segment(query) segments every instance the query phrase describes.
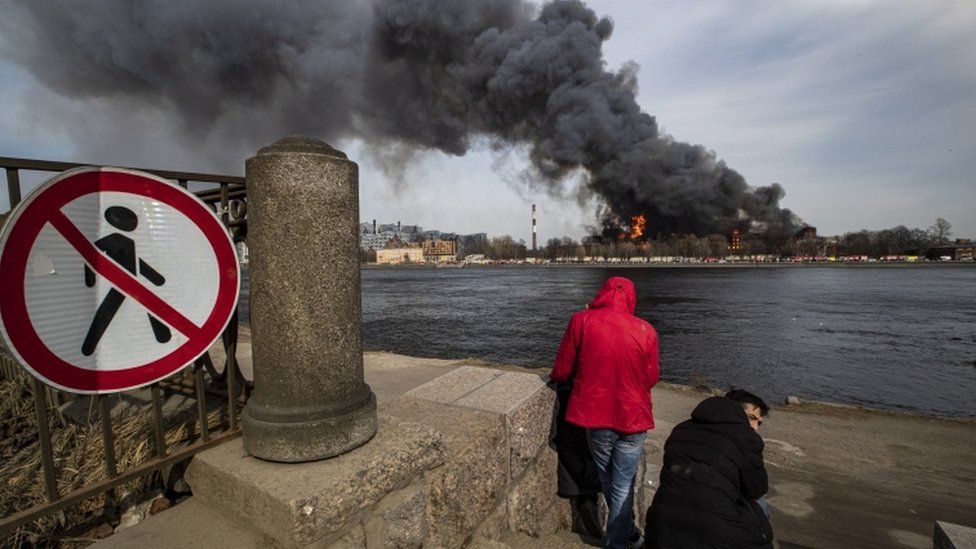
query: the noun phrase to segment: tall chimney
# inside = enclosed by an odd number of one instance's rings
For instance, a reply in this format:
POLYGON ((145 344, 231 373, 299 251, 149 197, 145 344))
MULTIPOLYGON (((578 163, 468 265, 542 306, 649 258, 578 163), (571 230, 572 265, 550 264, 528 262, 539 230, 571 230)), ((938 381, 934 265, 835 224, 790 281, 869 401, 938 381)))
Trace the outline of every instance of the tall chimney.
POLYGON ((401 233, 401 223, 399 220, 397 223, 397 232, 398 234, 401 233))
POLYGON ((375 219, 373 221, 373 233, 374 235, 378 234, 377 231, 377 223, 375 219))
POLYGON ((537 255, 536 254, 537 248, 537 241, 536 218, 536 206, 534 203, 532 206, 532 246, 533 256, 537 255))

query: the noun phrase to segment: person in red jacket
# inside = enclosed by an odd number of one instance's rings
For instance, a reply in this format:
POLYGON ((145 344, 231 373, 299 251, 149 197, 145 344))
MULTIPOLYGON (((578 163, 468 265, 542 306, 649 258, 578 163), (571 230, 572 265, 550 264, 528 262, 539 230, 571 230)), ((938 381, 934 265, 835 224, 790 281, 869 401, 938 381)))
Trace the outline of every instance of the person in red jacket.
POLYGON ((634 480, 647 432, 654 427, 650 391, 659 379, 658 340, 656 331, 650 324, 634 315, 636 299, 633 282, 621 276, 608 279, 586 310, 576 313, 570 321, 560 346, 550 378, 558 382, 573 378, 574 382, 566 413, 566 421, 587 429, 589 447, 597 468, 603 493, 608 505, 607 529, 603 546, 609 548, 625 548, 632 542, 639 546, 641 536, 634 526, 632 513, 634 480))

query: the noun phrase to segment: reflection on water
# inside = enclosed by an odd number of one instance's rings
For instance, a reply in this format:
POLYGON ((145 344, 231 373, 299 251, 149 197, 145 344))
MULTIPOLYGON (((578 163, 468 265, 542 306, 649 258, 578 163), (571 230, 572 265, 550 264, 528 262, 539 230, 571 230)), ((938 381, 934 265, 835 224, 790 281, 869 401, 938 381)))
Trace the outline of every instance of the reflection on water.
POLYGON ((388 268, 362 270, 365 348, 440 358, 470 357, 491 362, 548 367, 570 316, 586 304, 609 275, 631 277, 638 289, 637 314, 651 322, 660 332, 662 380, 681 383, 704 379, 721 388, 735 385, 751 389, 774 402, 788 396, 976 418, 972 395, 976 395, 976 268, 927 266, 895 268, 780 267, 756 268, 644 268, 618 269, 558 267, 447 269, 388 268))

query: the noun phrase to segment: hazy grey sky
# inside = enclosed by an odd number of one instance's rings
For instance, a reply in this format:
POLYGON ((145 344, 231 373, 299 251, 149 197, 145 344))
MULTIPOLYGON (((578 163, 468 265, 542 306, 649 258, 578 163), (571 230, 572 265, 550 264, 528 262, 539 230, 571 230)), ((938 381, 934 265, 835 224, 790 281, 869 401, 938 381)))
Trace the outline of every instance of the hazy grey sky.
MULTIPOLYGON (((587 1, 597 14, 612 19, 616 28, 603 48, 608 70, 617 70, 630 59, 638 64, 639 105, 678 140, 705 145, 755 186, 779 183, 787 190, 782 203, 824 234, 903 225, 926 228, 939 216, 951 221, 956 237, 976 237, 976 32, 976 2, 820 1, 663 2, 643 0, 587 1)), ((125 108, 126 96, 68 97, 51 90, 10 59, 15 45, 8 35, 0 66, 0 155, 109 164, 243 174, 243 161, 255 148, 222 135, 190 139, 167 106, 125 108)), ((354 140, 333 143, 361 165, 361 220, 400 221, 448 231, 508 234, 528 240, 530 204, 538 205, 540 239, 566 235, 578 238, 595 222, 595 204, 578 204, 569 180, 561 197, 522 178, 526 160, 517 150, 501 155, 480 142, 463 158, 434 151, 418 154, 410 167, 393 178, 381 169, 376 150, 354 140)), ((259 123, 274 112, 239 117, 238 124, 259 123)), ((0 18, 12 7, 0 0, 0 18)))

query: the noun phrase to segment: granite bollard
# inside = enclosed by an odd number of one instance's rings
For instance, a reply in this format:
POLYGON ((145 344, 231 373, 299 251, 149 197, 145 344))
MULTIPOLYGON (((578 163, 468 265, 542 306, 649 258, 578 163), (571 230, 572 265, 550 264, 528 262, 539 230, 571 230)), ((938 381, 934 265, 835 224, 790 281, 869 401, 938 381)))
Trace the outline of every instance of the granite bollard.
POLYGON ((306 462, 332 457, 363 445, 376 433, 376 398, 364 379, 362 355, 362 324, 358 226, 358 166, 324 142, 304 137, 289 137, 261 150, 246 162, 250 260, 250 309, 255 390, 243 412, 244 449, 255 458, 280 462, 306 462))

